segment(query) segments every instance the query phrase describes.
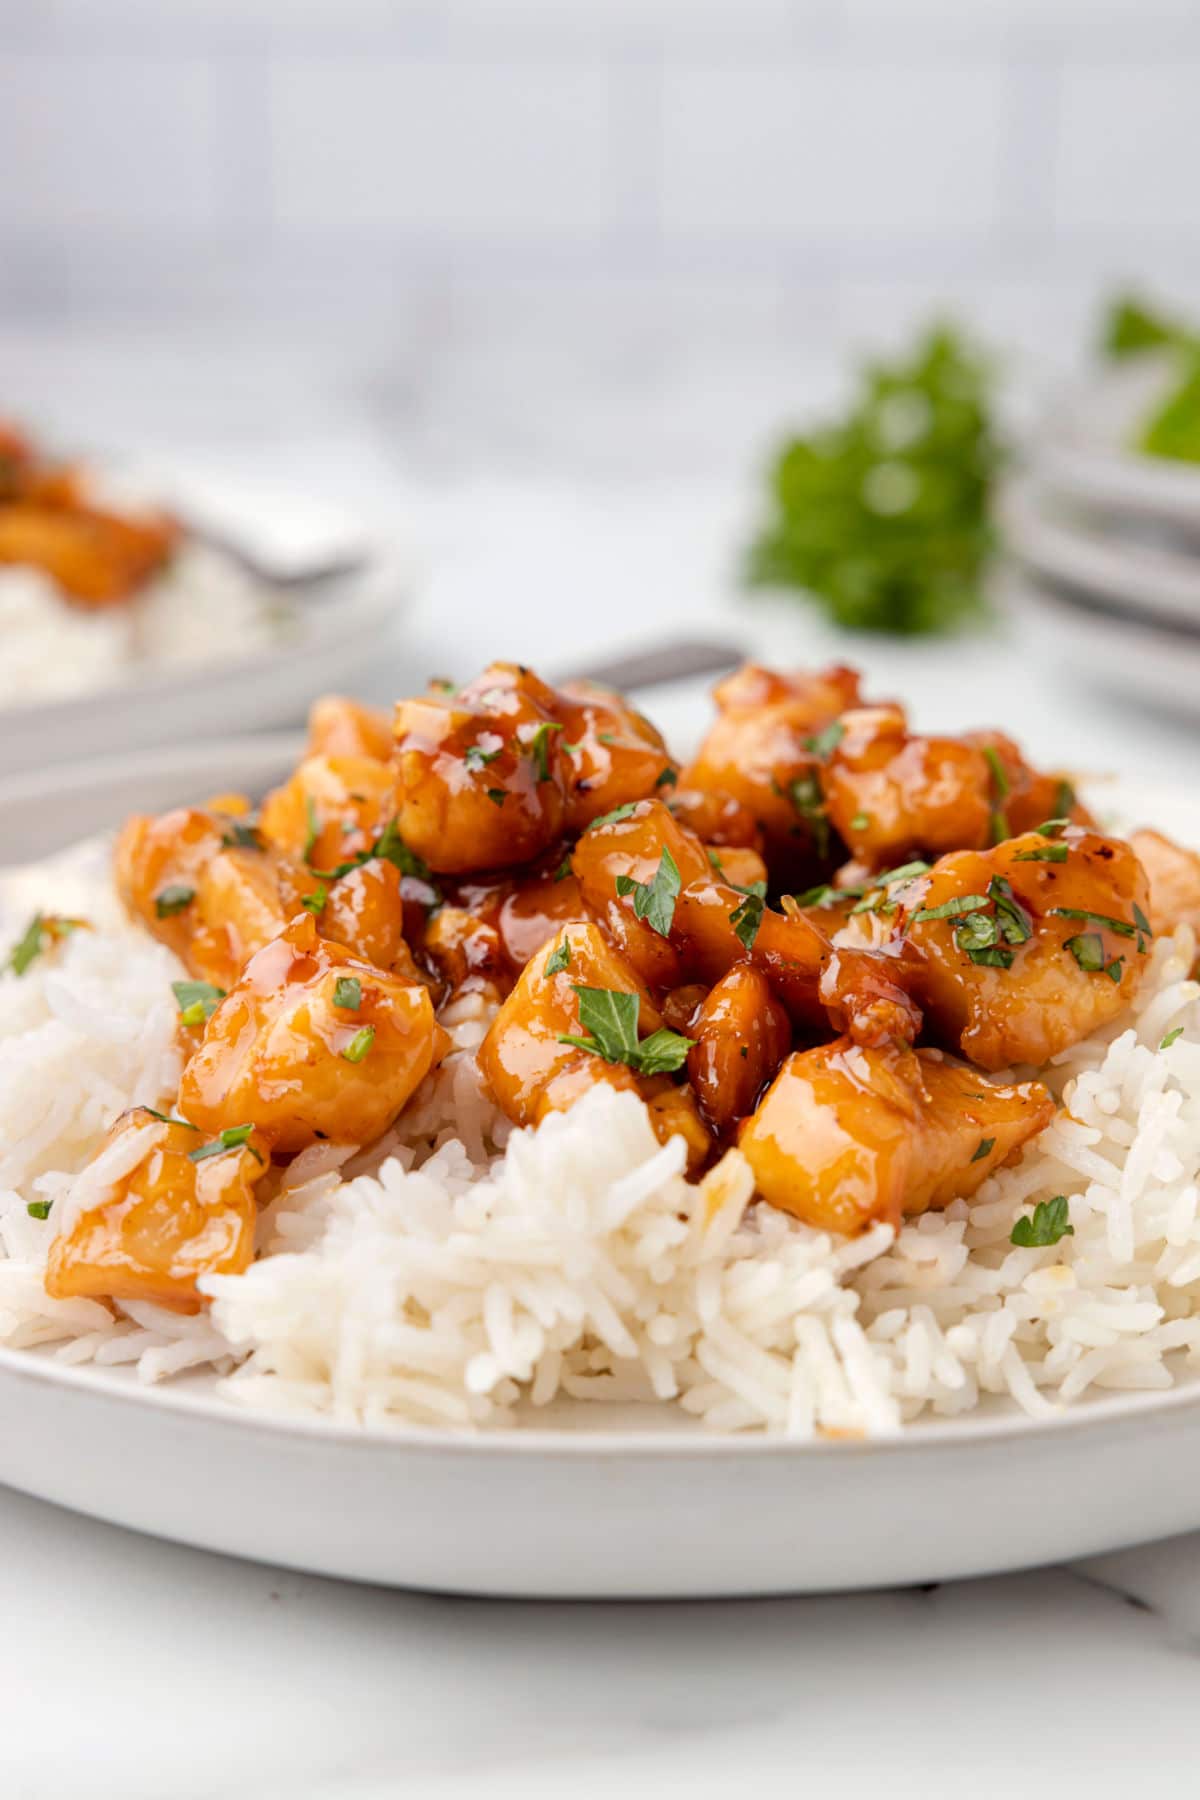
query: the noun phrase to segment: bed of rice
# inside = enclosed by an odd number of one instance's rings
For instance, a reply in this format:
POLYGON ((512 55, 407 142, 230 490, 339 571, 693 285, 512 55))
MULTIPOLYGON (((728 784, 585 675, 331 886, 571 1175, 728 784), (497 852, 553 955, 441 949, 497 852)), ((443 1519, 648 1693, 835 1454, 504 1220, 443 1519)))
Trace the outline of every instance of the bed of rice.
POLYGON ((129 603, 90 611, 68 605, 51 579, 34 569, 15 567, 0 568, 0 708, 36 703, 102 689, 125 680, 134 671, 208 662, 225 657, 232 642, 245 654, 277 643, 288 622, 278 597, 213 547, 192 543, 177 552, 168 571, 129 603))
POLYGON ((639 1102, 604 1088, 534 1131, 510 1131, 480 1091, 472 1052, 487 1025, 480 1001, 462 1001, 451 1021, 457 1049, 418 1095, 387 1143, 366 1154, 320 1145, 295 1161, 261 1218, 260 1256, 246 1275, 209 1280, 211 1312, 187 1319, 148 1305, 128 1305, 117 1318, 93 1301, 52 1302, 41 1288, 46 1245, 70 1206, 74 1177, 113 1115, 132 1103, 167 1100, 178 1076, 171 954, 120 919, 100 858, 95 853, 6 886, 9 935, 39 897, 95 921, 20 977, 0 977, 0 1341, 77 1362, 133 1364, 144 1381, 207 1366, 232 1404, 377 1424, 489 1428, 533 1423, 552 1399, 653 1400, 683 1409, 712 1430, 889 1434, 920 1414, 963 1415, 996 1394, 1032 1414, 1050 1414, 1096 1389, 1167 1388, 1200 1357, 1200 985, 1188 978, 1196 947, 1189 931, 1156 945, 1136 1012, 1044 1070, 1064 1109, 1017 1166, 991 1177, 972 1203, 846 1242, 753 1203, 748 1165, 732 1151, 699 1186, 682 1179, 682 1144, 658 1145, 639 1102), (1013 1248, 1011 1226, 1035 1201, 1066 1193, 1075 1232, 1050 1249, 1013 1248), (46 1223, 26 1211, 38 1199, 55 1203, 46 1223))

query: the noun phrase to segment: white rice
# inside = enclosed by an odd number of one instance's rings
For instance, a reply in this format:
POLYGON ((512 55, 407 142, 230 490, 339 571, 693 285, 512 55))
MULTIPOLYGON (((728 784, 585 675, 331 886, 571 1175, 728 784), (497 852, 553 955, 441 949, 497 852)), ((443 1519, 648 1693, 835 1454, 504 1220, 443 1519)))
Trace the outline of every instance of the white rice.
MULTIPOLYGON (((52 1302, 41 1288, 46 1247, 71 1206, 75 1177, 113 1116, 131 1103, 169 1101, 177 1078, 171 955, 120 920, 96 861, 53 867, 6 887, 11 908, 88 888, 99 930, 77 932, 20 978, 0 976, 0 1340, 18 1347, 49 1345, 66 1362, 131 1363, 146 1382, 198 1367, 214 1368, 231 1403, 381 1425, 414 1422, 465 1430, 536 1422, 553 1400, 658 1401, 722 1431, 889 1434, 923 1413, 963 1415, 995 1396, 1034 1415, 1052 1413, 1096 1390, 1169 1387, 1200 1355, 1200 986, 1187 978, 1196 950, 1190 931, 1156 944, 1137 1010, 1044 1071, 1065 1107, 1017 1165, 990 1178, 971 1203, 843 1241, 755 1203, 749 1167, 732 1151, 699 1186, 684 1181, 682 1143, 659 1146, 639 1101, 602 1087, 534 1131, 512 1131, 481 1092, 473 1052, 487 1026, 481 1001, 461 1001, 449 1019, 456 1046, 384 1144, 363 1155, 319 1145, 292 1164, 261 1216, 259 1258, 245 1275, 209 1279, 210 1313, 186 1319, 144 1303, 112 1312, 92 1301, 52 1302), (1012 1246, 1014 1220, 1055 1194, 1068 1195, 1074 1234, 1043 1250, 1012 1246), (28 1216, 29 1200, 55 1201, 49 1223, 28 1216)), ((88 1198, 116 1171, 90 1171, 88 1198)))
POLYGON ((228 655, 228 645, 237 643, 240 655, 273 647, 294 621, 277 595, 215 548, 191 542, 178 551, 167 570, 128 602, 88 611, 68 604, 50 578, 34 568, 0 567, 0 708, 33 704, 106 688, 148 669, 208 662, 228 655))

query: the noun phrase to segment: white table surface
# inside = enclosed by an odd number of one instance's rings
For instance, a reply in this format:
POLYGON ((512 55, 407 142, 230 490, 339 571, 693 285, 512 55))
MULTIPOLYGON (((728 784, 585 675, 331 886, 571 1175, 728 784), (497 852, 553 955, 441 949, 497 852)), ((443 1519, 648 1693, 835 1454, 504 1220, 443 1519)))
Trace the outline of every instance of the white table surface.
MULTIPOLYGON (((6 1800, 376 1800, 377 1796, 687 1794, 692 1800, 754 1792, 769 1777, 789 1795, 835 1776, 839 1795, 1119 1795, 1147 1791, 1146 1773, 1192 1792, 1200 1619, 1200 1536, 1056 1570, 893 1594, 687 1605, 518 1605, 426 1597, 339 1585, 147 1541, 1 1490, 0 1793, 6 1800)), ((461 483, 435 490, 401 479, 378 451, 359 445, 339 459, 346 484, 373 518, 425 544, 423 595, 367 683, 381 700, 431 671, 465 675, 494 653, 563 671, 589 653, 680 631, 723 636, 794 663, 836 656, 865 665, 876 693, 902 695, 929 725, 999 724, 1041 760, 1185 781, 1195 768, 1195 726, 1075 688, 1069 668, 1047 667, 1011 630, 935 645, 846 644, 799 608, 730 603, 730 564, 745 523, 745 503, 725 488, 578 489, 555 479, 461 483)), ((669 730, 686 730, 695 694, 646 697, 669 730)))

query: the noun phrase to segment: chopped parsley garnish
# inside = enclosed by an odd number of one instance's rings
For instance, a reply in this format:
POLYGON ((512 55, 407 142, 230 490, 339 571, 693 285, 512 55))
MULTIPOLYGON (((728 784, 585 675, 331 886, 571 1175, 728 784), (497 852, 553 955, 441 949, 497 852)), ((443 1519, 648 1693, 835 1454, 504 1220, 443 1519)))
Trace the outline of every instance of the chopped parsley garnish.
POLYGON ((259 1153, 248 1141, 254 1129, 252 1123, 224 1129, 218 1137, 188 1153, 189 1159, 197 1163, 228 1151, 245 1147, 261 1162, 262 1158, 259 1153))
POLYGON ((1051 842, 1029 850, 1014 853, 1013 860, 1025 862, 1064 863, 1069 856, 1069 845, 1059 842, 1051 842))
POLYGON ((995 1147, 996 1140, 992 1138, 986 1138, 981 1140, 970 1160, 972 1163, 987 1157, 995 1147))
MULTIPOLYGON (((852 908, 852 914, 882 910, 887 888, 909 881, 929 872, 931 865, 922 861, 913 861, 879 874, 864 885, 825 890, 836 899, 856 898, 861 902, 852 908)), ((825 905, 827 901, 819 900, 809 902, 802 896, 799 904, 825 905)), ((820 893, 822 889, 813 889, 810 893, 820 893)))
POLYGON ((1165 1050, 1171 1047, 1183 1033, 1184 1027, 1180 1025, 1173 1028, 1164 1035, 1159 1044, 1159 1050, 1165 1050))
POLYGON ((616 893, 621 897, 632 895, 635 917, 645 921, 659 936, 669 937, 677 898, 681 888, 680 872, 669 850, 664 847, 653 881, 649 884, 640 882, 626 875, 616 877, 616 893))
POLYGON ((313 854, 321 832, 321 826, 313 796, 307 795, 305 805, 307 830, 303 851, 303 861, 311 866, 313 854))
POLYGON ((200 1129, 182 1118, 174 1118, 151 1107, 146 1106, 140 1109, 159 1122, 169 1125, 180 1126, 194 1132, 200 1129))
POLYGON ((969 916, 958 928, 955 934, 955 943, 975 965, 1009 968, 1013 965, 1013 952, 1001 942, 1001 928, 999 920, 992 914, 976 913, 969 916))
POLYGON ((303 909, 307 911, 315 917, 323 911, 328 899, 328 888, 324 882, 318 882, 315 888, 309 893, 302 897, 300 903, 303 909))
POLYGON ((567 970, 571 962, 571 948, 569 939, 564 938, 558 947, 547 960, 544 970, 545 976, 552 977, 567 970))
POLYGON ((838 747, 844 735, 845 727, 841 720, 835 720, 820 733, 807 739, 805 747, 809 752, 824 760, 838 747))
POLYGON ((640 1001, 637 994, 606 989, 575 985, 574 990, 579 999, 580 1022, 586 1035, 559 1034, 558 1041, 584 1050, 610 1063, 624 1063, 644 1075, 674 1072, 683 1066, 693 1040, 663 1027, 639 1043, 637 1032, 640 1001))
POLYGON ((533 760, 538 783, 550 779, 549 742, 552 733, 561 732, 564 728, 560 723, 544 720, 538 724, 532 734, 524 741, 533 760))
POLYGON ((609 746, 614 746, 618 741, 616 735, 610 732, 601 732, 597 734, 597 742, 609 746))
POLYGON ((1056 815, 1069 815, 1076 803, 1076 794, 1072 782, 1061 778, 1056 789, 1055 804, 1056 815))
POLYGON ((342 1058, 353 1064, 361 1063, 370 1051, 375 1038, 375 1028, 369 1025, 361 1028, 341 1051, 342 1058))
POLYGON ((793 897, 797 909, 808 908, 825 908, 842 900, 850 898, 862 890, 838 890, 828 884, 819 884, 793 897))
POLYGON ((10 953, 7 966, 18 976, 23 976, 34 961, 43 950, 43 937, 45 922, 42 914, 38 911, 32 918, 28 927, 10 953))
POLYGON ((1088 973, 1104 972, 1117 985, 1121 980, 1124 958, 1116 957, 1106 963, 1103 937, 1097 932, 1088 932, 1066 939, 1064 947, 1071 952, 1081 970, 1088 973))
POLYGON ((573 871, 572 854, 569 850, 564 856, 553 876, 554 882, 559 882, 569 877, 573 871))
POLYGON ((29 1216, 35 1219, 44 1221, 48 1218, 51 1208, 52 1202, 47 1199, 28 1201, 26 1209, 29 1216))
POLYGON ((1060 837, 1062 833, 1072 822, 1067 816, 1058 816, 1046 820, 1036 827, 1038 835, 1052 839, 1060 837))
POLYGON ((766 898, 763 893, 751 891, 728 916, 737 936, 748 953, 752 951, 762 920, 766 898))
POLYGON ((171 986, 180 1012, 180 1022, 187 1027, 198 1025, 209 1019, 219 1003, 227 995, 225 990, 212 984, 200 981, 183 980, 172 982, 171 986))
POLYGON ((472 772, 476 772, 483 768, 495 759, 500 753, 502 746, 498 746, 494 749, 488 750, 478 743, 474 743, 466 748, 464 759, 467 769, 472 772))
POLYGON ((656 779, 654 784, 656 788, 668 785, 674 785, 678 783, 679 773, 674 767, 668 766, 662 770, 656 779))
POLYGON ((487 798, 494 804, 498 806, 503 806, 506 798, 506 793, 504 789, 493 787, 486 790, 487 798))
POLYGON ((1058 907, 1050 909, 1050 915, 1086 922, 1094 923, 1106 927, 1117 935, 1132 938, 1140 930, 1150 933, 1149 925, 1144 922, 1135 906, 1135 917, 1139 921, 1137 925, 1118 919, 1084 909, 1058 907))
POLYGON ((361 981, 356 977, 339 977, 335 984, 333 1003, 336 1008, 352 1011, 356 1011, 360 1008, 362 1000, 361 981))
POLYGON ((586 829, 591 830, 620 822, 632 816, 641 801, 631 801, 618 806, 591 821, 586 829))
POLYGON ((858 831, 866 830, 870 824, 870 815, 864 812, 859 812, 854 815, 850 822, 851 829, 858 831))
POLYGON ((161 919, 175 916, 187 908, 195 898, 196 889, 182 885, 168 885, 159 891, 154 900, 156 916, 161 919))
POLYGON ((1047 1202, 1037 1202, 1032 1216, 1023 1216, 1015 1222, 1009 1239, 1017 1247, 1043 1247, 1055 1245, 1065 1236, 1074 1235, 1074 1227, 1069 1221, 1069 1206, 1065 1195, 1058 1195, 1047 1202))
POLYGON ((1031 915, 1016 898, 1009 882, 1004 877, 994 876, 989 882, 987 894, 995 903, 997 917, 1002 935, 1009 944, 1018 945, 1027 941, 1032 935, 1033 923, 1031 915))
POLYGON ((989 766, 994 804, 991 812, 990 823, 991 839, 994 845, 1002 842, 1010 835, 1004 803, 1010 792, 1010 783, 1002 761, 994 746, 983 746, 983 754, 989 766))
POLYGON ((986 908, 990 905, 989 896, 980 894, 969 894, 953 898, 931 908, 922 908, 912 915, 912 924, 933 920, 961 917, 986 908))
POLYGON ((788 793, 796 812, 808 825, 817 855, 822 858, 828 855, 830 844, 830 828, 826 814, 823 796, 817 776, 811 772, 794 778, 789 786, 788 793))
POLYGON ((257 825, 233 819, 222 834, 222 845, 226 848, 244 848, 258 850, 262 848, 262 841, 257 825))
POLYGON ((363 860, 378 858, 392 863, 401 875, 431 883, 431 871, 426 862, 408 847, 401 836, 396 820, 391 818, 363 860))

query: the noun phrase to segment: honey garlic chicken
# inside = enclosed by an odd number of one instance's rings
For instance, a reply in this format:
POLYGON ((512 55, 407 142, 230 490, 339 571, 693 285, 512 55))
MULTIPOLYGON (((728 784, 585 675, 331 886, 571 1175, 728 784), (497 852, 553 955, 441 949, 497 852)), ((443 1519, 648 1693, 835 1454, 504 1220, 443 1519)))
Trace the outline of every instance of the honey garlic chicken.
POLYGON ((661 1140, 681 1137, 693 1176, 736 1142, 751 1165, 760 1199, 830 1231, 849 1233, 970 1195, 1048 1123, 1055 1105, 1038 1080, 990 1080, 987 1073, 1038 1066, 1123 1015, 1137 993, 1157 931, 1200 922, 1200 860, 1151 832, 1128 842, 1096 832, 1065 777, 1039 773, 1002 731, 919 736, 896 704, 868 704, 851 669, 784 676, 750 665, 717 687, 718 719, 686 768, 623 697, 582 683, 553 687, 524 665, 498 662, 461 688, 444 681, 384 714, 334 696, 314 707, 303 761, 254 811, 238 794, 126 823, 115 848, 116 884, 128 911, 180 958, 191 979, 176 983, 183 1076, 168 1117, 141 1111, 118 1121, 50 1258, 51 1292, 201 1304, 200 1274, 246 1266, 258 1203, 275 1192, 280 1166, 315 1144, 377 1145, 453 1047, 445 1022, 472 1017, 478 1078, 509 1121, 530 1128, 600 1083, 639 1095, 661 1140))

